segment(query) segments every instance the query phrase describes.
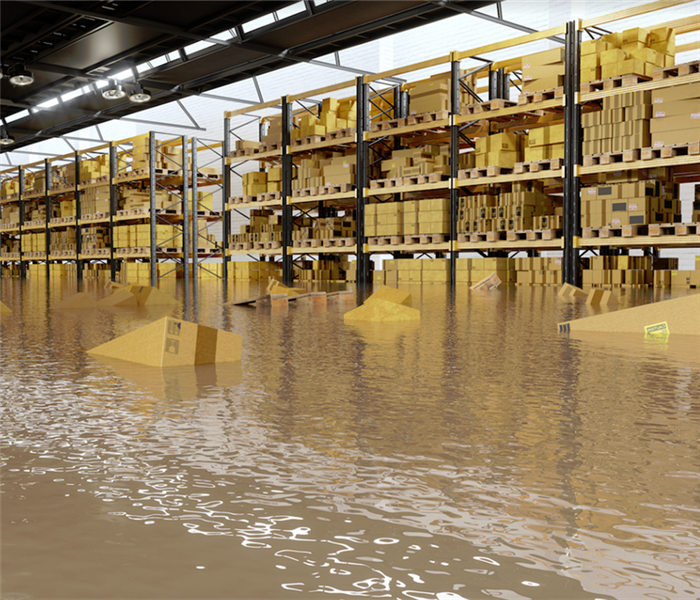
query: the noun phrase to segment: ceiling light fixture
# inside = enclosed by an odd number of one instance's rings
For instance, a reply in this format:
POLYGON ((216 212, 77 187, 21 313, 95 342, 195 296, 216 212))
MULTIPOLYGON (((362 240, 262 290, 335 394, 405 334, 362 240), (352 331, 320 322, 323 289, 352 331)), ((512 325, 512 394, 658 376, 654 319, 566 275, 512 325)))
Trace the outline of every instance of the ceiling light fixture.
POLYGON ((32 84, 34 81, 33 73, 27 70, 24 65, 19 63, 14 65, 9 70, 8 74, 10 83, 16 86, 24 86, 32 84))
POLYGON ((102 93, 103 98, 110 100, 117 100, 126 96, 126 93, 123 88, 122 84, 114 80, 110 80, 109 84, 105 90, 102 93))
POLYGON ((142 87, 139 82, 136 82, 132 91, 129 97, 130 101, 137 103, 145 103, 151 101, 151 93, 147 90, 142 87))
POLYGON ((5 127, 4 127, 0 129, 0 145, 4 146, 13 144, 15 142, 14 138, 10 135, 8 133, 5 127))

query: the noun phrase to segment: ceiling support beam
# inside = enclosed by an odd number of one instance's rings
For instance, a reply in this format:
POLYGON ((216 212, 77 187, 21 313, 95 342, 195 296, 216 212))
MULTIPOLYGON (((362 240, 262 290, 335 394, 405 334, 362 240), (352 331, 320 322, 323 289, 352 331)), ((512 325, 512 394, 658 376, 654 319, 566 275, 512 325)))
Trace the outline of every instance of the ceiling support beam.
MULTIPOLYGON (((433 3, 467 15, 486 20, 527 33, 538 33, 538 31, 534 29, 509 21, 503 19, 499 17, 495 17, 461 6, 452 4, 446 0, 432 0, 433 3)), ((550 40, 563 44, 565 43, 564 39, 556 37, 549 37, 550 40)), ((499 15, 503 13, 500 12, 500 3, 498 3, 499 15)))

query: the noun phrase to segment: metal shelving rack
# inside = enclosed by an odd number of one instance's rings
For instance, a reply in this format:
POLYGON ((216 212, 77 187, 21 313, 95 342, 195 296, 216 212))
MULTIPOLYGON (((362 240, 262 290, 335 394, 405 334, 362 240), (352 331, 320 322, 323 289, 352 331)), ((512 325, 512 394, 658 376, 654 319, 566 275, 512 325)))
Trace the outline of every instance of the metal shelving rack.
MULTIPOLYGON (((700 78, 697 73, 680 80, 653 81, 603 92, 580 94, 580 48, 582 32, 590 27, 591 35, 602 35, 597 27, 604 23, 654 10, 654 7, 642 7, 585 22, 571 21, 559 27, 466 51, 369 76, 358 77, 355 84, 358 111, 357 120, 357 162, 355 198, 356 202, 357 242, 353 252, 357 259, 357 283, 368 282, 367 260, 372 253, 391 253, 397 256, 426 253, 450 256, 450 281, 456 281, 456 259, 460 252, 476 252, 482 255, 500 256, 525 251, 530 256, 546 250, 563 251, 563 282, 579 285, 581 280, 581 254, 596 248, 605 253, 616 247, 638 248, 659 247, 700 247, 700 236, 692 235, 679 239, 672 236, 599 239, 583 239, 580 219, 581 209, 580 193, 583 176, 613 170, 694 164, 700 164, 700 156, 691 156, 610 166, 583 167, 581 114, 583 104, 611 95, 692 82, 700 78), (483 134, 472 127, 473 116, 460 114, 461 60, 478 55, 560 35, 565 35, 565 74, 563 96, 524 106, 517 105, 480 114, 479 120, 509 119, 525 128, 533 121, 529 113, 535 110, 558 113, 565 126, 565 152, 564 169, 535 173, 511 174, 465 179, 458 178, 458 154, 470 137, 483 134), (431 190, 450 196, 450 241, 443 244, 384 246, 378 247, 368 246, 364 230, 364 208, 369 198, 388 193, 368 188, 372 148, 378 141, 388 137, 397 139, 420 130, 435 129, 441 126, 450 145, 450 176, 447 182, 391 188, 396 200, 401 193, 431 190), (564 211, 562 237, 550 240, 461 242, 457 240, 457 213, 459 200, 465 190, 478 185, 555 179, 562 187, 564 211), (369 111, 372 81, 448 63, 452 82, 460 80, 460 86, 451 85, 450 116, 446 123, 402 127, 386 132, 370 132, 369 111)), ((484 65, 489 71, 489 99, 507 97, 510 86, 516 84, 508 79, 508 72, 518 73, 513 61, 505 60, 484 65)), ((283 195, 284 244, 281 252, 285 267, 285 281, 290 281, 291 225, 288 188, 283 195)), ((290 158, 289 137, 291 114, 286 113, 281 152, 283 163, 290 158)), ((350 87, 351 81, 293 97, 309 97, 350 87)), ((269 102, 233 113, 246 114, 276 104, 269 102)), ((401 94, 396 94, 395 115, 404 115, 401 94)), ((250 202, 244 208, 270 206, 275 204, 250 202)), ((281 99, 283 110, 289 111, 289 101, 287 97, 281 99)), ((283 181, 289 185, 290 169, 286 169, 283 181)), ((226 113, 226 129, 228 133, 230 113, 226 113)), ((477 98, 476 92, 484 90, 469 90, 477 98)), ((324 201, 322 196, 311 200, 324 201)), ((295 145, 293 153, 301 147, 295 145)))

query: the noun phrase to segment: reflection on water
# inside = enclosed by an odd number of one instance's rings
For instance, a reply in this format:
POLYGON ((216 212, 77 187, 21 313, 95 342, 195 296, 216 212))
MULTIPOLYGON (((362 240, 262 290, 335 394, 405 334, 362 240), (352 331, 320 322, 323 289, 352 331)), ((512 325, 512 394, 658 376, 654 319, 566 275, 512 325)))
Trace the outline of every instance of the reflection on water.
MULTIPOLYGON (((189 292, 172 282, 169 291, 184 303, 175 310, 128 308, 52 311, 48 307, 75 290, 68 281, 2 281, 2 298, 15 312, 0 323, 0 396, 2 400, 2 598, 302 598, 316 596, 449 600, 470 599, 688 599, 698 596, 700 365, 697 341, 677 336, 661 342, 634 336, 559 336, 555 323, 590 314, 582 302, 560 301, 553 288, 509 288, 477 294, 460 286, 453 299, 444 285, 409 286, 415 307, 423 311, 420 323, 344 326, 341 308, 290 307, 284 314, 223 305, 224 301, 256 294, 256 283, 224 288, 212 280, 189 292), (241 333, 244 339, 242 364, 157 370, 88 356, 84 351, 166 314, 241 333)), ((657 291, 622 290, 623 307, 662 298, 657 291)), ((109 292, 86 284, 98 297, 109 292)))

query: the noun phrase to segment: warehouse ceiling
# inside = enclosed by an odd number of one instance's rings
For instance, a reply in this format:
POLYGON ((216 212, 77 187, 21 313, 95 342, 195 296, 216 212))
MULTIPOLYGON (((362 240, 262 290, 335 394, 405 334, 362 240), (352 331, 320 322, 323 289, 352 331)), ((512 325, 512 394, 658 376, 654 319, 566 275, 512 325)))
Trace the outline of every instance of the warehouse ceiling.
POLYGON ((202 95, 214 89, 301 62, 308 62, 347 48, 457 14, 456 9, 467 13, 495 2, 489 1, 454 0, 447 2, 400 0, 206 1, 171 2, 165 1, 23 1, 1 0, 0 5, 2 77, 0 95, 2 122, 16 143, 1 148, 8 151, 114 119, 125 118, 136 111, 196 95, 202 95), (152 95, 147 105, 134 103, 128 97, 135 79, 152 95), (118 100, 107 100, 101 95, 113 80, 122 82, 128 96, 118 100), (21 66, 32 73, 35 81, 27 86, 11 85, 9 78, 21 66))

